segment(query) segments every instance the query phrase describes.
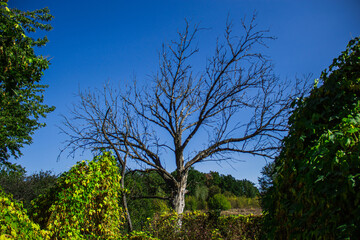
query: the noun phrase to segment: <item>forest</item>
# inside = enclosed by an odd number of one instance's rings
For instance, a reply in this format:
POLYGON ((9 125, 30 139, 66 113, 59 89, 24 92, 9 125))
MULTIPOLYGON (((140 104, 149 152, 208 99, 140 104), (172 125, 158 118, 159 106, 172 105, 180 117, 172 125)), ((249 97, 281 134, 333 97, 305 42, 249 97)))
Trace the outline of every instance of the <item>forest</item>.
POLYGON ((285 82, 276 77, 270 59, 258 49, 274 38, 256 25, 256 14, 241 23, 242 35, 236 35, 232 22, 227 22, 223 35, 217 39, 214 55, 208 58, 206 68, 200 73, 194 71, 191 60, 199 51, 196 38, 202 29, 186 21, 183 30, 178 32, 178 38, 164 45, 160 52, 158 72, 151 77, 151 87, 132 85, 122 92, 110 84, 105 84, 103 89, 79 89, 78 100, 64 120, 61 131, 68 137, 61 152, 67 151, 71 154, 87 150, 94 152, 94 159, 80 160, 67 171, 57 175, 50 171, 40 171, 29 175, 21 165, 12 163, 11 158, 19 158, 25 145, 31 144, 34 132, 46 125, 40 121, 56 108, 44 104, 44 93, 47 86, 40 83, 45 70, 50 67, 50 60, 36 53, 34 49, 45 46, 48 41, 47 37, 35 38, 30 34, 37 30, 50 31, 53 17, 48 8, 25 12, 8 7, 7 1, 0 0, 1 29, 0 134, 0 239, 354 239, 360 235, 360 100, 360 37, 354 37, 345 49, 315 81, 305 78, 292 82, 285 82), (220 164, 231 161, 239 154, 264 158, 270 160, 259 179, 260 190, 253 182, 217 172, 203 173, 195 169, 198 164, 215 161, 220 164), (166 167, 170 162, 176 167, 172 172, 166 167))

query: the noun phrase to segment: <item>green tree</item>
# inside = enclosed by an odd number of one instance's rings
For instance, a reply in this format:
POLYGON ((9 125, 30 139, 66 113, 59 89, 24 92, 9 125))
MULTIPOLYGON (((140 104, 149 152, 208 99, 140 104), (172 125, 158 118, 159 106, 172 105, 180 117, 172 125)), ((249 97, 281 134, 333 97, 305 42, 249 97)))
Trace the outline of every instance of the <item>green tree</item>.
POLYGON ((309 97, 297 101, 295 110, 289 119, 290 129, 289 134, 284 141, 284 147, 275 163, 275 173, 272 187, 270 187, 263 201, 265 213, 265 229, 268 239, 357 239, 360 235, 360 161, 359 156, 360 146, 360 39, 359 37, 350 41, 345 51, 333 61, 328 70, 323 71, 320 78, 322 84, 316 83, 309 97))
POLYGON ((230 203, 227 199, 223 194, 215 194, 214 196, 209 199, 208 204, 210 210, 227 210, 231 208, 231 204, 230 203))
POLYGON ((46 37, 35 39, 29 36, 38 29, 48 31, 52 29, 48 23, 53 17, 47 8, 30 12, 25 12, 15 9, 9 9, 7 6, 7 1, 1 0, 0 3, 0 102, 0 162, 7 162, 10 156, 18 157, 21 156, 21 149, 23 145, 32 143, 32 135, 36 129, 46 125, 39 122, 41 117, 46 117, 46 114, 54 110, 54 107, 50 107, 43 103, 44 97, 43 95, 44 89, 48 86, 39 84, 44 70, 48 68, 49 64, 49 60, 43 57, 35 54, 34 48, 43 46, 49 41, 46 37))
POLYGON ((129 200, 128 206, 129 212, 131 215, 133 227, 134 230, 142 230, 143 227, 148 218, 152 218, 156 213, 162 212, 168 210, 167 202, 168 198, 166 198, 167 192, 168 190, 166 184, 162 178, 154 171, 150 172, 134 171, 130 171, 132 172, 127 172, 126 177, 127 180, 125 186, 128 191, 128 196, 129 200))
POLYGON ((203 186, 206 185, 206 179, 205 174, 196 170, 192 167, 191 167, 189 171, 188 179, 188 183, 187 190, 188 190, 187 194, 191 195, 195 195, 196 188, 199 186, 203 186))
POLYGON ((209 187, 208 192, 208 197, 210 197, 210 198, 217 194, 221 194, 221 188, 217 185, 213 185, 209 187))
POLYGON ((265 194, 266 191, 272 186, 273 180, 274 170, 275 162, 270 162, 263 167, 261 171, 261 177, 258 178, 259 186, 260 184, 260 188, 259 190, 261 194, 265 194))
POLYGON ((12 166, 8 166, 8 164, 0 164, 0 185, 6 193, 12 194, 13 198, 18 201, 22 201, 25 209, 29 209, 31 201, 41 194, 45 193, 50 188, 55 185, 57 178, 58 177, 49 171, 41 171, 37 173, 32 174, 28 176, 26 175, 26 171, 22 166, 13 164, 12 166))
POLYGON ((241 186, 242 192, 242 194, 236 196, 244 196, 248 198, 255 198, 259 192, 259 191, 253 182, 252 182, 248 180, 244 179, 242 180, 238 180, 238 185, 241 186))

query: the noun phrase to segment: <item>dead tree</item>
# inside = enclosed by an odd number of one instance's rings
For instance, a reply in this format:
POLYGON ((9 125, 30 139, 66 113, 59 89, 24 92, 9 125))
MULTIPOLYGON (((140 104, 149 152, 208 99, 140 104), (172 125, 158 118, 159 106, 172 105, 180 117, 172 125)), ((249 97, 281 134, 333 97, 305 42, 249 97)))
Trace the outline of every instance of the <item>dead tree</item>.
POLYGON ((243 36, 234 36, 232 23, 227 23, 223 39, 218 39, 213 57, 208 59, 204 71, 195 71, 191 64, 191 59, 199 50, 194 44, 195 39, 200 30, 198 26, 191 27, 187 22, 183 32, 179 32, 177 40, 163 46, 160 56, 158 72, 152 77, 152 82, 144 87, 133 86, 122 93, 117 92, 116 88, 107 85, 104 91, 80 96, 82 102, 87 101, 89 109, 78 109, 73 114, 74 119, 87 121, 82 127, 76 128, 73 121, 67 121, 67 132, 70 136, 69 145, 74 149, 88 146, 112 148, 119 156, 125 156, 143 166, 157 171, 172 190, 171 203, 176 213, 182 213, 184 209, 188 172, 191 167, 199 162, 212 161, 227 161, 243 154, 273 158, 279 149, 283 137, 287 130, 287 119, 293 100, 304 92, 295 83, 282 81, 275 75, 270 60, 260 52, 266 41, 272 38, 267 31, 257 30, 254 16, 248 23, 242 22, 243 36), (174 177, 165 166, 171 161, 176 165, 176 173, 174 177), (102 105, 100 99, 104 100, 102 105))

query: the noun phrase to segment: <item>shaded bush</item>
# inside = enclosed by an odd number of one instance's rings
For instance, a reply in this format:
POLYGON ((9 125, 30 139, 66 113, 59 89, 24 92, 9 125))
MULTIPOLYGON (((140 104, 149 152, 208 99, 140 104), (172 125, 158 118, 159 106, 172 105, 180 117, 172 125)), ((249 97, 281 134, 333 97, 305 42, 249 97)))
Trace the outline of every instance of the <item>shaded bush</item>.
POLYGON ((290 128, 289 135, 285 138, 283 149, 275 162, 275 170, 272 176, 273 182, 263 199, 263 205, 266 212, 264 230, 267 235, 267 239, 358 239, 360 235, 360 160, 359 156, 360 148, 360 39, 356 38, 349 42, 347 49, 336 59, 330 67, 321 74, 322 85, 318 86, 316 84, 309 97, 297 101, 296 107, 289 120, 290 128))
POLYGON ((237 216, 224 216, 220 217, 218 221, 217 228, 223 239, 241 240, 239 239, 245 240, 249 239, 253 240, 260 239, 261 235, 261 229, 263 217, 261 215, 255 216, 250 215, 248 216, 239 215, 237 216))
POLYGON ((217 194, 221 194, 221 192, 222 192, 220 187, 216 185, 211 185, 213 186, 209 187, 208 192, 208 197, 210 198, 217 194))
POLYGON ((148 218, 152 218, 157 212, 169 211, 168 201, 151 197, 165 197, 169 195, 167 186, 164 180, 155 172, 143 172, 139 171, 131 172, 131 171, 126 174, 125 188, 128 189, 128 207, 131 217, 134 230, 140 231, 143 230, 143 227, 148 218))
POLYGON ((180 230, 178 227, 178 222, 179 216, 175 213, 164 213, 155 217, 154 219, 150 220, 148 227, 148 233, 152 236, 164 240, 173 240, 180 239, 193 240, 228 239, 235 240, 246 239, 253 240, 260 239, 262 216, 222 216, 215 219, 209 214, 196 211, 183 214, 180 218, 182 219, 182 226, 180 230))

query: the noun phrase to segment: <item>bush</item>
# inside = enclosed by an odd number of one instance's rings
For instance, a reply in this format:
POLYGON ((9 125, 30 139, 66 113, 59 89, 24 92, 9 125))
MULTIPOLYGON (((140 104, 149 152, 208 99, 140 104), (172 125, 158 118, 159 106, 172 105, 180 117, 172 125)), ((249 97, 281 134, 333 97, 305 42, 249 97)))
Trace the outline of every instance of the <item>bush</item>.
POLYGON ((22 203, 14 201, 11 195, 4 192, 0 186, 0 239, 45 239, 47 232, 40 229, 40 226, 31 221, 27 215, 26 210, 23 209, 22 203))
POLYGON ((158 240, 160 239, 154 238, 147 233, 142 231, 132 231, 131 233, 127 235, 127 239, 132 240, 158 240))
POLYGON ((258 198, 248 198, 243 196, 241 197, 232 197, 228 198, 229 203, 230 202, 232 210, 233 209, 251 208, 260 208, 260 204, 258 198))
POLYGON ((227 210, 231 208, 231 204, 230 203, 224 195, 220 194, 215 194, 214 196, 210 198, 208 202, 208 206, 210 210, 227 210))
POLYGON ((55 188, 51 189, 47 194, 34 201, 35 205, 32 210, 34 219, 38 221, 50 230, 51 239, 119 239, 121 235, 120 229, 124 222, 124 216, 121 209, 118 204, 119 192, 121 191, 120 186, 118 168, 114 159, 108 152, 87 163, 84 161, 78 163, 68 172, 60 177, 55 188))
POLYGON ((266 212, 264 229, 269 239, 357 239, 360 235, 360 160, 359 156, 360 146, 360 38, 350 41, 346 50, 341 56, 334 60, 328 71, 324 71, 321 76, 322 83, 321 87, 315 86, 309 97, 298 100, 296 108, 289 119, 290 129, 289 134, 284 141, 284 148, 275 162, 275 173, 273 177, 273 186, 268 189, 263 201, 264 208, 266 212))
POLYGON ((198 209, 198 201, 196 197, 192 196, 186 196, 185 201, 185 209, 188 210, 194 211, 198 209))
POLYGON ((164 240, 170 240, 183 239, 190 240, 195 239, 199 240, 222 239, 247 240, 245 239, 253 240, 260 239, 262 216, 244 216, 240 215, 236 216, 222 216, 214 219, 212 215, 202 212, 197 211, 186 213, 180 216, 182 220, 182 225, 181 229, 178 229, 178 224, 179 216, 175 213, 164 213, 155 217, 149 221, 148 230, 148 235, 164 240))
POLYGON ((224 216, 220 217, 218 221, 217 228, 223 239, 232 239, 241 240, 239 239, 248 240, 246 239, 256 240, 261 238, 261 229, 263 217, 261 215, 259 216, 248 215, 248 216, 239 215, 237 216, 224 216))

